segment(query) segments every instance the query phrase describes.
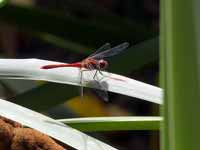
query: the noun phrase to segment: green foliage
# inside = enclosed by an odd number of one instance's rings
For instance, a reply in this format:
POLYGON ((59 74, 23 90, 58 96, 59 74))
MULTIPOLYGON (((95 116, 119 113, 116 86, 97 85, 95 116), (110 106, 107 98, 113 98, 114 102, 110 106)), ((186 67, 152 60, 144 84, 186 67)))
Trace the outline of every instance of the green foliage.
POLYGON ((0 8, 7 4, 8 0, 0 0, 0 8))
POLYGON ((132 130, 159 130, 160 126, 160 122, 163 120, 159 117, 106 117, 102 118, 100 117, 98 118, 92 117, 88 118, 80 118, 68 119, 58 120, 72 127, 82 131, 92 132, 101 131, 111 131, 132 130))
POLYGON ((185 150, 192 149, 194 150, 200 148, 199 137, 200 132, 199 128, 200 124, 199 113, 200 98, 199 89, 200 85, 199 81, 199 57, 200 49, 198 40, 200 36, 199 23, 199 14, 200 12, 198 6, 200 5, 199 1, 191 0, 193 1, 181 0, 163 0, 161 7, 162 11, 161 34, 161 60, 162 77, 163 87, 165 92, 164 109, 164 123, 163 132, 164 132, 162 144, 162 150, 185 150))
MULTIPOLYGON (((44 11, 39 9, 21 6, 6 5, 0 9, 0 19, 5 22, 16 25, 19 29, 28 30, 52 34, 59 37, 65 38, 82 43, 86 45, 96 45, 100 42, 103 43, 110 42, 114 41, 114 45, 122 42, 125 40, 134 43, 147 39, 146 37, 150 38, 156 36, 154 32, 147 26, 142 27, 138 22, 139 25, 135 24, 120 22, 119 19, 117 23, 115 20, 115 24, 106 24, 104 19, 102 22, 82 20, 74 17, 66 16, 56 13, 52 13, 44 11)), ((112 22, 112 17, 110 17, 110 22, 112 22)))
POLYGON ((47 110, 49 108, 62 103, 68 99, 79 94, 77 88, 74 86, 72 86, 64 84, 50 83, 52 84, 48 83, 32 89, 21 94, 18 94, 17 96, 10 99, 9 100, 18 104, 37 111, 47 110))

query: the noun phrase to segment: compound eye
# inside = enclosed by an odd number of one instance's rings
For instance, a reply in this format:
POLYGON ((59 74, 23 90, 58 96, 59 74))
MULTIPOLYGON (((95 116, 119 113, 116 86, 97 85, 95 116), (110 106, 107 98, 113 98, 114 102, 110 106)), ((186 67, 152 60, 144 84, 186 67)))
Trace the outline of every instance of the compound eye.
POLYGON ((100 59, 99 64, 100 68, 103 69, 107 66, 106 65, 105 61, 101 60, 100 59))
POLYGON ((105 67, 105 63, 101 62, 100 63, 100 68, 104 68, 105 67))

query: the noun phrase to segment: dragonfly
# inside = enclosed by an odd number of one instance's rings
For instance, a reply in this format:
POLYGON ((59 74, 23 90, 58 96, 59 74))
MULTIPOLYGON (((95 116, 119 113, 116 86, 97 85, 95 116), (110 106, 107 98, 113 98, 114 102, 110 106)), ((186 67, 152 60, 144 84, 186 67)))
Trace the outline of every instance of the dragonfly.
MULTIPOLYGON (((106 92, 103 87, 98 80, 97 75, 98 71, 103 77, 103 75, 102 71, 105 71, 108 66, 108 61, 104 59, 118 54, 124 50, 128 48, 129 44, 128 42, 125 42, 123 43, 111 48, 111 47, 110 43, 107 43, 102 46, 93 53, 81 61, 72 63, 64 64, 53 64, 42 66, 41 69, 51 69, 63 67, 75 67, 80 68, 80 77, 81 93, 81 97, 83 97, 83 72, 85 71, 89 71, 96 70, 93 76, 93 78, 96 82, 97 81, 99 87, 106 92)), ((106 97, 105 99, 107 99, 106 97)))

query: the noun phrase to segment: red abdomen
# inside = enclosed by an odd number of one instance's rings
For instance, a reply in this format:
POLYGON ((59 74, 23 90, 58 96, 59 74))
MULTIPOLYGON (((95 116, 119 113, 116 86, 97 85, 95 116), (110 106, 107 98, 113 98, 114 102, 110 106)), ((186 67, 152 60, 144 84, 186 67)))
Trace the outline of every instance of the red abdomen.
POLYGON ((81 63, 79 62, 75 63, 67 64, 54 64, 42 66, 41 69, 50 69, 62 67, 76 67, 81 68, 81 63))

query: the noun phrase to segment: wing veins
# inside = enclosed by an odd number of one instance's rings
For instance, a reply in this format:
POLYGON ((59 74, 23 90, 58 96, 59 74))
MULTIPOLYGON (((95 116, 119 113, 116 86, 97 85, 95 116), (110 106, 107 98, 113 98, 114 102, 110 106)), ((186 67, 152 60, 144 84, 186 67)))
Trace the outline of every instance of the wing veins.
POLYGON ((93 53, 86 58, 91 57, 92 57, 99 53, 101 53, 101 51, 104 51, 110 49, 111 47, 110 43, 106 43, 99 48, 93 53))
POLYGON ((100 59, 108 57, 113 56, 121 52, 129 46, 129 43, 125 42, 121 44, 107 50, 97 53, 96 54, 91 56, 91 58, 98 59, 100 59))

